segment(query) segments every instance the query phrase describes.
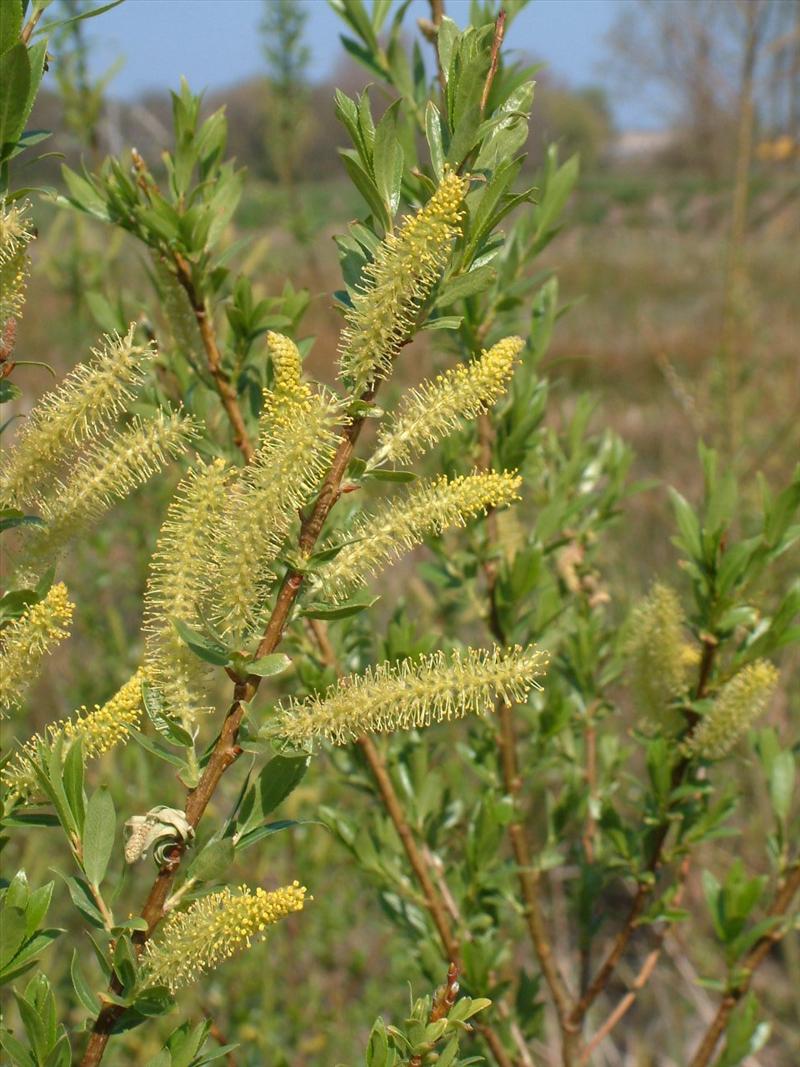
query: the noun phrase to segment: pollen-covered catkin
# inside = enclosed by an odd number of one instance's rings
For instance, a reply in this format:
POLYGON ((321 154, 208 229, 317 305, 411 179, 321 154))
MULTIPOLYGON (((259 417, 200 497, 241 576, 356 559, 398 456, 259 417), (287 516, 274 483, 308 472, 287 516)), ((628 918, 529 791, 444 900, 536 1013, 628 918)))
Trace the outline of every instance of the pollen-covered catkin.
POLYGON ((406 463, 415 455, 422 453, 452 432, 465 420, 473 418, 493 404, 505 391, 524 344, 520 337, 508 337, 481 353, 479 358, 446 371, 431 381, 425 381, 403 395, 397 409, 380 428, 378 436, 379 447, 370 465, 385 461, 406 463))
POLYGON ((66 586, 61 582, 52 586, 44 598, 36 604, 26 609, 23 614, 4 628, 0 637, 0 718, 5 710, 18 705, 24 692, 37 676, 43 657, 68 636, 74 607, 68 598, 66 586))
POLYGON ((276 717, 266 728, 266 733, 284 738, 294 745, 303 746, 324 739, 336 745, 346 744, 365 733, 384 732, 428 726, 433 722, 492 712, 499 700, 505 703, 523 702, 534 688, 540 689, 537 678, 546 673, 548 654, 531 646, 526 648, 516 647, 487 650, 468 649, 463 652, 441 653, 403 661, 398 664, 383 663, 366 670, 364 674, 345 678, 330 687, 324 694, 301 701, 293 700, 278 707, 276 717))
POLYGON ((656 583, 647 597, 636 606, 632 614, 626 648, 632 675, 632 687, 644 715, 654 725, 671 732, 679 730, 683 722, 680 712, 671 707, 672 702, 687 693, 690 668, 697 662, 697 651, 686 641, 684 613, 678 596, 670 587, 656 583))
POLYGON ((134 343, 134 324, 125 336, 105 335, 99 349, 92 349, 92 360, 78 366, 67 376, 59 387, 46 395, 33 409, 25 423, 14 448, 9 452, 0 477, 0 501, 9 506, 42 501, 43 489, 51 483, 78 443, 94 436, 128 405, 142 379, 143 371, 153 356, 153 348, 134 343))
POLYGON ((10 319, 19 319, 25 299, 25 291, 29 267, 27 248, 34 235, 27 214, 28 202, 7 203, 5 199, 0 199, 0 335, 5 334, 10 319))
POLYGON ((196 433, 192 420, 180 413, 159 413, 149 420, 134 419, 129 427, 90 445, 62 482, 57 482, 55 489, 41 505, 40 511, 47 524, 45 530, 33 530, 24 563, 33 566, 58 555, 70 539, 95 520, 117 500, 127 495, 165 465, 169 457, 179 455, 196 433))
POLYGON ((330 562, 321 568, 313 580, 325 597, 335 601, 344 599, 356 588, 365 584, 368 578, 430 535, 440 533, 450 526, 464 526, 470 518, 489 509, 509 504, 518 499, 521 479, 516 473, 488 471, 448 480, 445 476, 418 485, 403 498, 385 504, 372 516, 357 516, 352 529, 352 543, 347 543, 330 562))
POLYGON ((186 911, 172 913, 163 926, 160 934, 146 945, 141 959, 145 980, 150 984, 166 985, 173 991, 192 982, 201 974, 214 968, 240 951, 251 946, 253 939, 264 938, 266 928, 292 913, 303 910, 306 888, 294 882, 289 886, 272 891, 241 886, 236 890, 226 888, 197 900, 186 911))
POLYGON ((386 375, 399 348, 406 340, 413 327, 416 315, 446 266, 453 241, 459 231, 463 203, 469 184, 468 179, 449 171, 425 206, 415 214, 407 217, 397 232, 388 234, 376 251, 374 259, 364 269, 365 287, 353 296, 340 343, 340 365, 342 378, 358 395, 371 382, 386 375))
POLYGON ((146 661, 152 682, 158 688, 170 714, 176 716, 186 725, 191 725, 198 716, 211 710, 208 692, 211 669, 182 642, 173 622, 177 619, 195 628, 201 625, 201 610, 211 588, 210 559, 217 528, 235 473, 223 460, 218 459, 207 465, 200 463, 188 472, 178 487, 161 528, 151 564, 145 596, 144 624, 146 661))
POLYGON ((48 725, 44 733, 35 735, 27 741, 22 749, 14 755, 0 775, 0 779, 11 794, 24 798, 37 794, 37 779, 33 767, 42 748, 52 750, 59 739, 63 739, 66 747, 77 739, 81 739, 84 757, 90 758, 101 754, 127 739, 140 724, 142 708, 142 683, 145 679, 145 672, 141 668, 105 704, 88 711, 84 706, 73 717, 48 725))
POLYGON ((766 709, 778 680, 778 671, 769 661, 759 660, 744 668, 722 687, 708 710, 682 746, 682 750, 686 756, 697 756, 712 760, 721 759, 729 753, 766 709))
POLYGON ((274 577, 270 569, 300 508, 304 505, 328 467, 336 445, 335 426, 340 414, 337 402, 326 393, 310 394, 304 397, 277 395, 268 419, 264 420, 260 442, 252 462, 246 466, 228 497, 226 508, 218 527, 212 562, 214 574, 211 619, 227 639, 243 644, 261 626, 265 596, 274 577))

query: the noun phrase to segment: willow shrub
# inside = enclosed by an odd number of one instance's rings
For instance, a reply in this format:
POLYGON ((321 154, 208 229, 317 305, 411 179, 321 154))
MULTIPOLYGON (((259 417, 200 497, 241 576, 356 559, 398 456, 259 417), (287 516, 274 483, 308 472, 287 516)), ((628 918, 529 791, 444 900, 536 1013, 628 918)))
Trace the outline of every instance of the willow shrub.
MULTIPOLYGON (((421 28, 435 46, 436 77, 427 75, 419 43, 409 60, 401 36, 404 5, 337 0, 352 52, 394 98, 377 122, 370 93, 336 96, 336 113, 352 143, 341 158, 366 210, 338 240, 344 288, 334 295, 343 315, 334 388, 308 378, 300 322, 308 299, 287 285, 281 296, 258 300, 227 239, 245 177, 225 155, 225 114, 205 118, 186 84, 173 97, 174 147, 155 168, 137 152, 80 174, 65 168, 63 205, 131 235, 149 258, 159 302, 158 345, 124 320, 14 430, 0 476, 8 588, 0 602, 3 710, 15 739, 1 766, 6 836, 41 834, 61 878, 34 889, 22 871, 3 884, 2 976, 14 993, 0 1041, 18 1067, 96 1064, 140 1026, 168 1032, 154 1064, 199 1066, 230 1054, 209 1020, 160 1020, 181 1010, 181 990, 218 967, 234 991, 238 953, 262 953, 288 916, 313 907, 314 869, 283 886, 242 885, 243 855, 289 824, 270 821, 322 749, 333 753, 326 770, 372 798, 355 811, 317 811, 352 857, 351 877, 373 882, 389 919, 405 934, 422 983, 440 988, 415 1002, 403 1026, 375 1023, 365 1055, 368 1065, 471 1063, 476 1053, 500 1065, 529 1064, 544 1042, 567 1064, 587 1063, 606 1041, 635 1048, 636 1030, 656 1035, 676 1062, 738 1064, 770 1037, 752 979, 789 930, 800 875, 793 790, 796 735, 757 724, 781 684, 777 659, 797 635, 798 586, 780 589, 773 576, 798 534, 799 480, 777 494, 763 486, 761 514, 747 515, 715 454, 700 448, 706 491, 698 510, 673 491, 679 569, 657 580, 624 626, 603 569, 628 492, 629 450, 610 432, 592 432, 587 401, 560 416, 538 368, 559 312, 557 282, 535 263, 556 232, 577 171, 552 153, 536 188, 519 188, 533 87, 529 71, 501 54, 508 14, 475 4, 465 31, 440 14, 421 28), (119 690, 30 736, 24 700, 47 656, 68 638, 75 605, 57 575, 66 552, 93 524, 113 528, 115 503, 177 463, 180 483, 164 512, 143 596, 140 666, 119 690), (629 1009, 663 979, 662 950, 677 929, 714 939, 703 960, 716 1004, 676 1036, 629 1009), (157 793, 136 797, 119 813, 94 764, 132 744, 182 783, 186 803, 167 807, 157 793), (747 816, 742 778, 730 770, 744 759, 757 769, 770 804, 758 854, 743 861, 731 839, 747 816), (408 596, 375 615, 381 573, 398 562, 427 600, 435 629, 418 625, 408 596), (406 389, 392 383, 407 346, 423 330, 446 369, 406 389), (48 979, 56 941, 78 947, 67 982, 48 979), (69 930, 45 926, 54 893, 72 900, 69 930), (702 885, 711 921, 681 903, 694 884, 702 885), (229 810, 219 810, 222 779, 239 783, 229 810), (126 866, 151 875, 122 880, 126 866)), ((9 190, 0 220, 4 402, 19 394, 11 378, 36 210, 9 190)), ((43 34, 11 0, 3 38, 9 141, 19 148, 43 34)))

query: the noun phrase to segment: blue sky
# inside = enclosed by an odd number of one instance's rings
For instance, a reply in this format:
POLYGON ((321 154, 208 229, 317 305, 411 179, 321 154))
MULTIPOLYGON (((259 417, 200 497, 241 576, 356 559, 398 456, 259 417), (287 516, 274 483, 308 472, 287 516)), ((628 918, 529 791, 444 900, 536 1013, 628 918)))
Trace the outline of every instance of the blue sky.
MULTIPOLYGON (((175 88, 182 73, 194 89, 219 88, 264 70, 258 31, 264 0, 126 0, 120 6, 84 24, 93 45, 93 66, 98 73, 122 55, 126 63, 111 85, 112 95, 129 98, 145 90, 175 88)), ((534 0, 515 20, 507 36, 507 44, 546 61, 555 75, 578 87, 602 79, 603 37, 620 10, 632 0, 534 0)), ((308 43, 312 52, 312 77, 322 79, 332 71, 341 53, 339 38, 341 24, 325 0, 297 0, 308 12, 308 43)), ((645 105, 634 100, 615 100, 617 119, 623 126, 654 124, 645 105)), ((468 0, 446 0, 447 13, 457 21, 463 21, 468 10, 468 0)), ((413 0, 407 18, 409 26, 430 10, 425 0, 413 0)))

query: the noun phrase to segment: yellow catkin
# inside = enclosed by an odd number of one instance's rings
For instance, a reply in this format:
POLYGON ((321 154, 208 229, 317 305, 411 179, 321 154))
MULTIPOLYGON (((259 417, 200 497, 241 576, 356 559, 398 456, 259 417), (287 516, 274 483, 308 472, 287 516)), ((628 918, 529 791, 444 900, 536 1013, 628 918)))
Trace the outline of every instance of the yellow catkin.
POLYGON ((388 234, 376 251, 373 261, 364 268, 364 288, 353 296, 340 343, 340 366, 343 379, 358 394, 372 381, 387 374, 398 350, 412 332, 417 314, 438 280, 448 260, 453 240, 459 232, 463 203, 469 184, 468 180, 450 171, 444 177, 428 203, 415 214, 407 217, 397 232, 388 234))
POLYGON ((347 537, 353 541, 346 544, 332 560, 319 570, 313 581, 326 598, 336 601, 344 599, 356 588, 365 584, 367 579, 432 534, 439 534, 450 526, 464 526, 470 517, 518 500, 521 477, 511 472, 482 472, 449 480, 443 476, 416 486, 405 497, 385 503, 374 515, 357 517, 347 537))
POLYGON ((339 417, 339 406, 333 398, 324 393, 309 394, 303 398, 280 396, 274 401, 268 421, 263 423, 260 443, 252 462, 245 467, 228 497, 226 508, 218 527, 211 561, 215 589, 210 613, 212 621, 227 639, 242 646, 261 625, 265 608, 264 600, 274 576, 270 569, 300 508, 306 503, 328 467, 337 441, 334 429, 339 417))
POLYGON ((192 421, 180 413, 159 413, 147 420, 134 419, 127 428, 89 445, 63 481, 58 481, 53 491, 41 505, 40 512, 47 524, 44 529, 33 528, 23 563, 33 567, 57 556, 71 539, 97 519, 118 500, 126 496, 166 464, 169 457, 179 455, 196 434, 192 421))
POLYGON ((134 343, 135 324, 126 335, 105 335, 99 349, 92 349, 92 359, 76 367, 56 389, 46 395, 34 408, 26 420, 14 448, 8 453, 0 478, 0 500, 8 506, 41 502, 43 491, 53 480, 79 443, 94 436, 129 404, 142 380, 143 372, 153 356, 153 348, 134 343))
POLYGON ((760 660, 745 667, 721 688, 710 707, 687 740, 681 745, 684 755, 692 757, 697 756, 712 760, 721 759, 729 753, 766 709, 779 677, 776 668, 767 660, 760 660))
POLYGON ((27 248, 34 236, 33 231, 27 216, 28 202, 7 203, 5 199, 0 199, 0 335, 4 334, 9 320, 19 318, 25 301, 25 291, 29 270, 29 259, 27 255, 27 248))
POLYGON ((697 660, 697 652, 686 642, 684 613, 678 596, 670 587, 656 583, 647 597, 634 608, 629 628, 629 635, 625 648, 629 659, 633 690, 641 710, 652 724, 672 732, 678 730, 684 721, 680 712, 672 707, 673 702, 687 694, 690 670, 697 660))
POLYGON ((71 718, 48 725, 44 733, 35 735, 12 758, 0 774, 0 779, 11 794, 24 798, 37 795, 37 779, 33 768, 42 748, 52 749, 60 738, 65 742, 64 750, 77 739, 81 739, 84 757, 94 757, 125 741, 140 724, 142 712, 142 685, 146 672, 141 668, 105 704, 88 711, 84 706, 71 718))
POLYGON ((0 717, 4 710, 18 705, 25 691, 38 674, 43 657, 68 636, 74 607, 68 598, 66 586, 61 582, 52 586, 44 598, 38 603, 30 607, 18 618, 5 627, 0 635, 0 717))
POLYGON ((459 718, 469 714, 486 714, 494 710, 498 701, 509 704, 525 701, 531 690, 541 688, 536 679, 546 672, 548 654, 531 646, 525 648, 513 647, 488 650, 471 649, 447 654, 441 652, 396 664, 382 663, 361 675, 345 678, 330 687, 324 694, 301 701, 293 700, 278 707, 276 718, 265 728, 268 734, 284 738, 293 745, 304 746, 323 739, 337 745, 348 743, 365 733, 393 731, 427 726, 434 722, 459 718))
POLYGON ((177 716, 185 725, 191 725, 198 716, 212 710, 209 698, 210 667, 196 656, 180 638, 172 621, 177 619, 197 629, 202 623, 201 611, 211 583, 209 560, 217 522, 223 511, 235 472, 221 459, 206 465, 199 465, 188 473, 179 486, 162 525, 151 564, 145 599, 144 623, 146 660, 152 682, 158 687, 170 714, 177 716))
POLYGON ((294 881, 290 886, 271 891, 240 886, 236 891, 226 888, 198 900, 185 911, 171 914, 164 925, 160 934, 146 945, 142 958, 144 977, 148 984, 166 985, 173 991, 194 981, 199 975, 216 967, 242 950, 251 947, 253 940, 264 938, 266 928, 292 913, 302 911, 307 889, 294 881))
POLYGON ((524 343, 520 337, 508 337, 483 352, 479 358, 446 371, 431 381, 426 381, 404 394, 395 413, 381 426, 378 437, 379 446, 371 464, 385 461, 406 463, 415 455, 424 452, 456 428, 466 419, 473 418, 493 404, 506 390, 524 343))

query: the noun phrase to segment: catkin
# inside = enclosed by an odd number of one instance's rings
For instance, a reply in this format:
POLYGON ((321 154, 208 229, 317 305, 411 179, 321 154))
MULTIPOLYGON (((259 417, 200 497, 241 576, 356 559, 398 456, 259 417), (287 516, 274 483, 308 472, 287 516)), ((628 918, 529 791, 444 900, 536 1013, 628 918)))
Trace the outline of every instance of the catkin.
POLYGON ((427 726, 434 722, 494 711, 497 702, 523 702, 534 688, 542 688, 536 680, 546 672, 548 657, 541 649, 516 647, 488 650, 471 649, 447 654, 440 652, 396 664, 384 663, 368 669, 361 675, 344 678, 319 696, 279 705, 275 719, 268 725, 266 733, 284 738, 293 745, 306 746, 317 740, 325 740, 336 745, 346 744, 366 733, 385 732, 427 726))

